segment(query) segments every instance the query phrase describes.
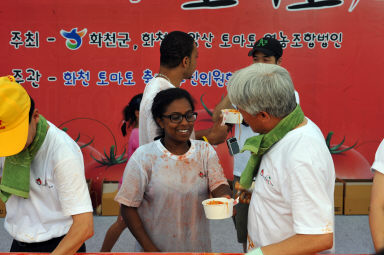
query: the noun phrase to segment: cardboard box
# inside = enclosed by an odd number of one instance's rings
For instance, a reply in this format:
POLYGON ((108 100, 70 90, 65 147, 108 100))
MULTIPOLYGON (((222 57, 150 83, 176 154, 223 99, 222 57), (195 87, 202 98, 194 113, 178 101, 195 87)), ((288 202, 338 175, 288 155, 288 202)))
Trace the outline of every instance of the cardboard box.
POLYGON ((343 212, 344 206, 344 183, 342 182, 337 182, 335 183, 334 196, 334 211, 335 215, 341 215, 345 212, 343 212))
POLYGON ((102 189, 102 193, 101 210, 103 216, 110 216, 119 215, 120 207, 119 203, 117 203, 114 199, 118 191, 118 185, 119 185, 118 181, 103 181, 102 189))
POLYGON ((6 215, 6 210, 5 203, 3 203, 3 202, 0 198, 0 218, 4 218, 6 215))
POLYGON ((370 200, 372 184, 372 180, 351 180, 345 182, 345 187, 344 210, 344 215, 364 215, 369 213, 370 200))

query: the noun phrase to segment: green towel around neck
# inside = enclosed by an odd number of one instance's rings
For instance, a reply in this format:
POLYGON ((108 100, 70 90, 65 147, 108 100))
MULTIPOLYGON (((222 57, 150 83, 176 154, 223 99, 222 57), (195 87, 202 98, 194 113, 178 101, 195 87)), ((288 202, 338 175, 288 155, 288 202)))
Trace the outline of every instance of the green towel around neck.
POLYGON ((22 151, 15 155, 6 157, 4 165, 3 173, 0 186, 0 197, 3 201, 5 203, 9 198, 12 194, 25 198, 29 198, 30 178, 30 168, 32 161, 42 144, 45 139, 47 132, 48 128, 48 124, 45 118, 41 115, 40 115, 36 130, 36 134, 34 139, 30 146, 22 151))
POLYGON ((251 152, 251 156, 244 170, 241 175, 240 180, 240 185, 245 189, 250 189, 253 179, 256 175, 258 171, 261 161, 263 154, 267 152, 272 146, 286 135, 290 131, 297 127, 304 119, 304 114, 300 106, 298 104, 295 109, 288 115, 279 122, 272 130, 265 134, 262 134, 248 138, 245 143, 241 151, 249 150, 251 152))

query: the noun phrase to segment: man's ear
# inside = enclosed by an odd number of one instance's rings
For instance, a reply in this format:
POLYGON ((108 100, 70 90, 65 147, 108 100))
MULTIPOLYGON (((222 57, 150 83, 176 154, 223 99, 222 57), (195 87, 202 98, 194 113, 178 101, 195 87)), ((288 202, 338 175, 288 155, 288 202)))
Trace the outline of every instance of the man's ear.
POLYGON ((187 67, 188 66, 190 62, 190 58, 187 56, 185 56, 182 61, 183 67, 187 67))
POLYGON ((32 120, 30 121, 34 121, 36 124, 37 122, 38 124, 40 115, 38 110, 37 108, 35 109, 34 110, 32 114, 32 118, 31 116, 32 120))
POLYGON ((269 121, 271 119, 271 115, 264 111, 262 111, 258 113, 258 116, 264 121, 269 121))

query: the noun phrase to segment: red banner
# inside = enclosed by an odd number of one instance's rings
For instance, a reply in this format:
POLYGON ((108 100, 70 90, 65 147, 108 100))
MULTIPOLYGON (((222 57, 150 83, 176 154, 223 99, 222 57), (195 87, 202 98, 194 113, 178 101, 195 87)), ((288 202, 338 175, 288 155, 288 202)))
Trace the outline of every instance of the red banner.
MULTIPOLYGON (((94 161, 88 153, 100 158, 105 149, 108 155, 112 145, 117 145, 117 156, 122 153, 128 140, 119 133, 123 108, 135 94, 142 92, 147 82, 157 73, 159 66, 159 44, 166 33, 175 30, 180 30, 190 33, 198 44, 199 57, 197 69, 192 79, 184 82, 182 87, 191 92, 201 109, 200 99, 201 95, 209 108, 213 108, 226 93, 227 81, 233 72, 250 64, 252 60, 247 54, 255 40, 265 35, 270 35, 280 40, 284 48, 282 66, 290 70, 296 89, 300 95, 300 103, 306 115, 319 125, 325 136, 331 131, 335 132, 331 144, 339 143, 345 135, 345 145, 350 146, 357 142, 357 146, 335 158, 336 167, 352 173, 351 178, 370 178, 369 167, 373 161, 375 152, 383 136, 381 121, 384 103, 381 97, 383 78, 380 74, 383 61, 379 48, 384 35, 380 30, 384 22, 384 6, 382 1, 354 0, 263 0, 257 1, 235 0, 158 1, 142 0, 129 0, 39 1, 3 0, 0 16, 1 75, 13 74, 35 100, 39 110, 49 120, 59 126, 68 128, 68 133, 82 145, 92 141, 91 145, 83 149, 87 168, 93 168, 94 161)), ((221 145, 220 156, 229 179, 231 175, 233 161, 224 145, 221 145)), ((208 119, 203 109, 198 117, 208 119)), ((120 175, 125 164, 118 169, 120 175)), ((347 174, 340 177, 349 178, 347 174)))

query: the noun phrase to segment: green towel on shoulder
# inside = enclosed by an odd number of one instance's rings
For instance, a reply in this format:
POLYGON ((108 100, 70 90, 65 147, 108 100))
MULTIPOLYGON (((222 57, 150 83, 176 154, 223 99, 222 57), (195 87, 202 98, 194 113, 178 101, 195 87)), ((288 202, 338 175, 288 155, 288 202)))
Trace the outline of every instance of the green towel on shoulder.
POLYGON ((3 173, 0 186, 0 197, 4 203, 7 201, 12 194, 25 198, 29 198, 30 178, 30 168, 32 161, 43 142, 46 136, 48 128, 48 124, 45 118, 41 114, 37 125, 35 138, 29 147, 15 155, 6 157, 4 165, 3 173))
POLYGON ((272 130, 267 133, 251 137, 247 139, 241 151, 249 150, 251 152, 251 156, 240 178, 240 184, 242 188, 247 189, 251 187, 252 182, 258 171, 261 161, 262 155, 268 151, 272 146, 286 135, 290 131, 297 127, 304 119, 304 114, 300 106, 298 104, 294 111, 293 111, 279 122, 272 130))

